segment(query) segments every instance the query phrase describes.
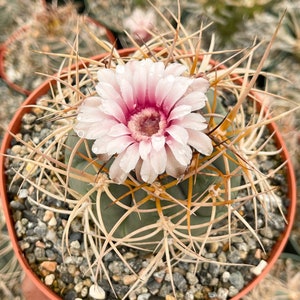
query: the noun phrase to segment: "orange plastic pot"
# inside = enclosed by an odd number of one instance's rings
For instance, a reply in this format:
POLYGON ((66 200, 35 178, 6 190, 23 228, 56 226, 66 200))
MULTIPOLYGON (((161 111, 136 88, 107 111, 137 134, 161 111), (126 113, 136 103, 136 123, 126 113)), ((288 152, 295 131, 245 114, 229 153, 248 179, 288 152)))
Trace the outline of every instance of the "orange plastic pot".
MULTIPOLYGON (((32 109, 28 106, 35 104, 38 98, 48 92, 51 85, 55 85, 55 79, 49 79, 38 88, 32 92, 22 106, 16 113, 13 118, 4 137, 0 153, 0 194, 2 201, 3 208, 8 230, 14 251, 26 275, 25 287, 28 287, 26 292, 30 294, 30 300, 51 299, 62 299, 45 285, 31 269, 27 261, 20 248, 14 227, 14 223, 11 212, 7 192, 5 170, 5 156, 7 149, 11 146, 12 137, 11 133, 15 134, 18 133, 23 115, 32 109), (32 289, 28 288, 31 285, 32 289)), ((280 254, 282 253, 291 231, 294 219, 296 207, 296 182, 293 167, 289 153, 282 137, 275 123, 270 123, 268 126, 270 132, 274 133, 273 137, 276 142, 278 148, 282 149, 281 154, 283 159, 286 163, 287 183, 289 192, 288 197, 290 201, 286 216, 287 222, 286 228, 277 241, 271 252, 267 261, 268 265, 264 269, 260 275, 256 277, 240 291, 238 295, 234 296, 231 300, 236 300, 240 299, 253 289, 267 274, 274 265, 280 254)), ((120 50, 119 53, 122 56, 126 56, 137 50, 134 48, 120 50)), ((93 58, 97 60, 101 60, 110 54, 106 53, 93 58)), ((213 61, 210 63, 215 66, 218 65, 213 61)), ((260 103, 258 102, 258 109, 261 109, 260 103)), ((221 68, 225 68, 223 65, 221 68)))

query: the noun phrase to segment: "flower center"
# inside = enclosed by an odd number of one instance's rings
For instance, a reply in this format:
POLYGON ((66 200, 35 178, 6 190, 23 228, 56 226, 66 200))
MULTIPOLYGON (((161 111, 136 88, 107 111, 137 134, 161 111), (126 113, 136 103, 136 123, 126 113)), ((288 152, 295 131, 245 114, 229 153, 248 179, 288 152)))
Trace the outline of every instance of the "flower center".
POLYGON ((163 113, 153 108, 146 108, 132 115, 128 123, 128 127, 132 134, 132 137, 136 139, 137 141, 146 140, 153 135, 158 134, 163 134, 166 127, 166 119, 163 113))

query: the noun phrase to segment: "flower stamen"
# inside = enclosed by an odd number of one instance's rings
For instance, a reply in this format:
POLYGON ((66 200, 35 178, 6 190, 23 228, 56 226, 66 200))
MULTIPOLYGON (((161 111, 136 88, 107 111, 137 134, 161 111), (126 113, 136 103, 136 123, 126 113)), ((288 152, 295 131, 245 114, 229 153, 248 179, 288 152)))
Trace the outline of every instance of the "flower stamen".
POLYGON ((166 119, 163 113, 151 107, 148 107, 132 115, 127 125, 132 134, 132 137, 137 141, 146 140, 153 135, 163 135, 167 124, 166 119))

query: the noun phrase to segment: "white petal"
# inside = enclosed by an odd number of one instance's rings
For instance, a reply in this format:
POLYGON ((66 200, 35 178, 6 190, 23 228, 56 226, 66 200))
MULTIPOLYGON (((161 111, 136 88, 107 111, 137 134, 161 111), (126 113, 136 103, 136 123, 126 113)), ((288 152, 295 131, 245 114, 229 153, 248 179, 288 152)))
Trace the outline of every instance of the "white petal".
POLYGON ((109 100, 111 101, 103 101, 102 104, 101 109, 104 113, 114 117, 117 120, 122 123, 125 123, 126 121, 126 116, 124 111, 119 105, 117 102, 113 101, 109 100))
POLYGON ((142 159, 145 160, 147 159, 148 155, 150 152, 152 148, 151 142, 150 140, 148 141, 141 141, 139 144, 139 153, 142 159))
POLYGON ((133 88, 134 96, 136 100, 138 105, 144 106, 146 100, 147 90, 147 74, 146 70, 142 68, 138 68, 135 72, 133 76, 133 88))
POLYGON ((185 128, 182 127, 177 125, 170 125, 166 130, 176 141, 182 144, 186 144, 188 140, 188 134, 185 128))
POLYGON ((91 108, 96 108, 100 106, 101 104, 101 98, 97 96, 91 96, 93 97, 88 97, 84 99, 84 100, 79 108, 79 111, 91 108))
POLYGON ((105 135, 100 139, 96 139, 92 147, 92 152, 96 154, 106 154, 107 152, 107 141, 108 143, 111 139, 111 138, 105 135))
POLYGON ((128 173, 124 172, 120 167, 120 160, 122 159, 122 155, 118 155, 114 160, 114 161, 110 167, 109 171, 109 175, 111 179, 112 180, 119 184, 123 183, 126 179, 128 175, 128 173))
POLYGON ((98 93, 101 98, 102 103, 101 108, 104 113, 108 114, 113 116, 121 122, 125 122, 125 117, 128 112, 128 109, 119 92, 115 90, 113 86, 105 82, 101 82, 96 85, 97 94, 98 93))
POLYGON ((176 106, 172 109, 170 114, 168 118, 168 121, 170 121, 174 119, 178 119, 191 113, 191 106, 185 105, 180 105, 176 106))
POLYGON ((160 136, 153 135, 151 138, 151 142, 152 146, 155 151, 160 151, 163 147, 164 149, 165 143, 165 137, 160 135, 160 136))
POLYGON ((130 133, 130 132, 127 126, 126 126, 122 123, 118 123, 112 127, 111 128, 108 132, 107 134, 110 136, 115 137, 121 136, 124 135, 129 135, 130 133))
POLYGON ((137 163, 140 158, 138 151, 138 145, 139 144, 135 143, 127 147, 127 148, 124 152, 121 159, 120 160, 120 166, 124 172, 128 173, 135 168, 137 163))
POLYGON ((172 139, 168 139, 167 144, 172 152, 176 160, 182 165, 186 166, 190 163, 192 156, 192 151, 191 149, 188 145, 179 143, 176 140, 172 139))
POLYGON ((119 91, 117 91, 113 85, 104 81, 100 81, 96 86, 96 90, 101 99, 106 100, 113 100, 119 102, 121 97, 119 91))
POLYGON ((206 95, 201 92, 195 91, 193 92, 188 93, 181 98, 178 102, 178 105, 187 105, 192 107, 192 111, 194 111, 200 109, 204 107, 207 100, 207 99, 206 95))
POLYGON ((207 128, 207 125, 206 120, 201 114, 197 113, 191 113, 185 116, 177 123, 175 123, 186 128, 188 128, 196 130, 203 130, 207 128))
POLYGON ((156 89, 157 85, 160 79, 162 78, 165 67, 163 63, 161 62, 156 62, 158 63, 154 63, 150 66, 148 76, 148 100, 150 104, 154 104, 156 101, 156 95, 155 97, 156 89))
POLYGON ((156 174, 160 174, 164 172, 166 168, 167 158, 165 148, 164 148, 159 151, 152 150, 150 154, 150 159, 151 165, 153 169, 156 174))
POLYGON ((133 143, 134 143, 134 141, 131 136, 125 135, 126 136, 121 136, 116 138, 112 138, 107 144, 106 149, 108 155, 112 155, 116 153, 118 153, 118 154, 124 151, 127 147, 133 143))
POLYGON ((185 65, 178 63, 172 63, 167 66, 165 70, 165 74, 169 74, 169 75, 171 74, 175 76, 179 76, 180 75, 187 70, 187 67, 185 65))
POLYGON ((161 106, 165 99, 171 91, 174 85, 174 83, 175 77, 170 75, 168 77, 160 79, 157 84, 155 92, 155 98, 157 105, 157 106, 161 106))
POLYGON ((171 110, 172 108, 185 93, 187 90, 191 82, 191 79, 182 77, 178 77, 173 81, 173 85, 171 89, 168 93, 164 100, 163 105, 164 110, 167 111, 171 110))
POLYGON ((155 179, 156 179, 158 175, 154 170, 151 165, 150 160, 144 160, 141 167, 140 174, 141 177, 143 181, 149 183, 153 183, 155 179))
POLYGON ((115 71, 111 69, 104 68, 100 68, 97 73, 97 77, 99 82, 106 82, 113 86, 116 90, 118 89, 118 85, 116 80, 115 71))
POLYGON ((195 90, 199 91, 203 93, 206 93, 210 85, 209 81, 206 79, 202 77, 197 78, 193 79, 193 81, 190 87, 192 89, 190 90, 195 90))
POLYGON ((130 82, 127 81, 129 80, 123 79, 120 82, 120 88, 122 96, 123 99, 127 106, 129 110, 133 110, 135 107, 135 98, 134 96, 132 87, 130 82))
POLYGON ((205 155, 209 155, 212 153, 213 149, 212 142, 211 140, 205 133, 190 129, 188 129, 189 138, 188 140, 188 144, 192 146, 194 148, 199 152, 205 155))
POLYGON ((187 166, 185 165, 180 164, 173 154, 171 150, 167 147, 166 149, 167 159, 166 169, 166 173, 173 177, 177 178, 185 172, 187 166))
MULTIPOLYGON (((109 130, 110 126, 106 127, 107 126, 99 127, 99 122, 88 123, 90 122, 79 122, 75 125, 74 130, 80 138, 93 139, 102 138, 103 135, 107 134, 107 133, 109 130)), ((110 124, 113 125, 113 124, 114 123, 110 124)))

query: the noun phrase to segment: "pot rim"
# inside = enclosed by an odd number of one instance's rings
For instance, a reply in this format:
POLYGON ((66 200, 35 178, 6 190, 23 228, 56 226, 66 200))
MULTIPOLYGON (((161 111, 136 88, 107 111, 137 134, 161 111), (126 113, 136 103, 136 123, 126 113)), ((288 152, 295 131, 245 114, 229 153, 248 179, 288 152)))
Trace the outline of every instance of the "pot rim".
MULTIPOLYGON (((39 97, 46 94, 52 83, 56 82, 55 78, 50 78, 32 92, 15 114, 12 119, 4 136, 0 152, 0 194, 4 213, 9 233, 15 253, 23 269, 25 269, 26 275, 34 282, 38 289, 51 299, 62 299, 45 285, 31 269, 24 255, 22 254, 14 228, 14 223, 11 215, 6 192, 6 179, 4 174, 5 168, 6 149, 10 147, 10 143, 13 137, 10 133, 17 133, 20 126, 22 116, 31 109, 30 105, 34 103, 39 97)), ((273 248, 267 261, 267 265, 262 272, 246 285, 237 295, 232 297, 231 300, 236 300, 240 299, 252 290, 269 272, 283 251, 289 237, 295 217, 297 196, 296 198, 296 179, 291 158, 283 138, 277 126, 274 122, 270 122, 267 126, 270 131, 274 133, 273 137, 277 147, 282 149, 281 154, 282 159, 286 162, 286 169, 287 181, 289 188, 288 196, 290 204, 286 215, 287 223, 285 230, 281 234, 273 248)), ((123 49, 118 51, 119 55, 124 57, 138 50, 135 47, 123 49)), ((103 53, 91 58, 95 60, 100 60, 106 57, 110 53, 103 53)), ((257 101, 258 110, 262 110, 262 106, 258 99, 253 101, 257 101)), ((251 92, 257 99, 261 97, 254 92, 251 92)), ((83 65, 79 63, 78 65, 73 65, 74 68, 83 65)), ((218 64, 212 60, 211 63, 218 64)), ((226 69, 226 66, 221 67, 226 69)), ((241 81, 241 79, 236 80, 241 81)))

